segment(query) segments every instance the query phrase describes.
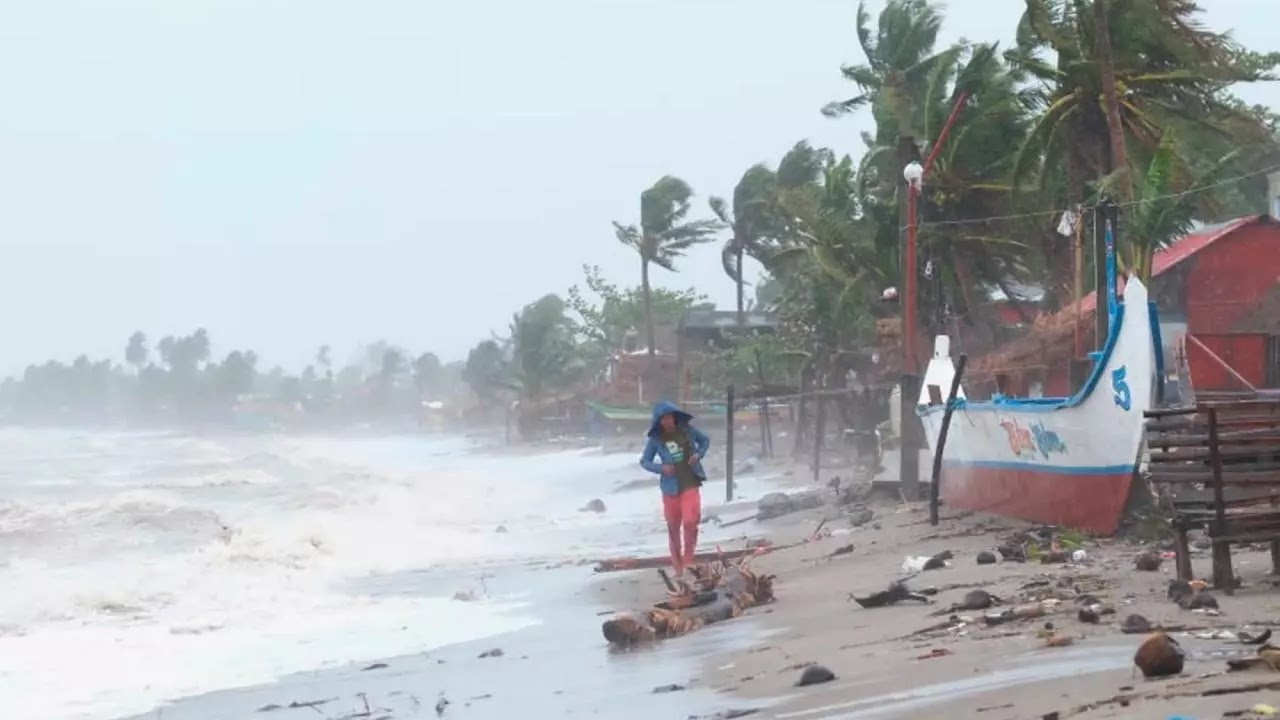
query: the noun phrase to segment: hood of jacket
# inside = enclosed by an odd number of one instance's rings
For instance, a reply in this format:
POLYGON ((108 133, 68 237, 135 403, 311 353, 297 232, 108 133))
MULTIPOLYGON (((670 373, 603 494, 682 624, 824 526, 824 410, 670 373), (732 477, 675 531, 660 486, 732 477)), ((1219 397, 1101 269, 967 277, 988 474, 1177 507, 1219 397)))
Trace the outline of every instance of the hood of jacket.
POLYGON ((657 437, 661 432, 661 419, 664 415, 671 414, 675 415, 677 425, 682 426, 686 425, 693 419, 693 415, 681 409, 674 403, 667 401, 661 401, 654 406, 652 414, 652 419, 650 428, 647 434, 650 437, 657 437))

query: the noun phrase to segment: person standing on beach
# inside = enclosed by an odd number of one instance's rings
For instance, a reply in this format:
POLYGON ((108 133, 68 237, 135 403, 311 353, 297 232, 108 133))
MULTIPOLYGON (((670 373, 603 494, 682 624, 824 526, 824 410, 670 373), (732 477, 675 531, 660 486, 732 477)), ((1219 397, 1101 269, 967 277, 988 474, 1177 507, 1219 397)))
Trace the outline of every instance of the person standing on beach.
POLYGON ((643 468, 660 476, 659 484, 663 499, 664 516, 667 525, 672 566, 676 576, 682 576, 685 569, 694 562, 701 512, 700 487, 707 477, 700 462, 710 446, 710 439, 706 434, 692 425, 693 416, 672 403, 664 401, 654 405, 651 424, 640 462, 643 468))

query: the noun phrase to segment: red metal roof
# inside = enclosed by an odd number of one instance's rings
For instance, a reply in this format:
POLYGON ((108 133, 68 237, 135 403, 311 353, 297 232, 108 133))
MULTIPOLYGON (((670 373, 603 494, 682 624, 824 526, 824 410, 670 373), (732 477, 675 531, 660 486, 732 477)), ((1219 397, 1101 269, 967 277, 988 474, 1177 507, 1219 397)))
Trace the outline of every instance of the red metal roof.
MULTIPOLYGON (((1078 301, 1064 307, 1054 315, 1038 317, 1031 331, 979 359, 975 369, 989 369, 995 365, 1001 365, 1043 348, 1046 342, 1051 342, 1060 336, 1074 334, 1076 319, 1092 318, 1097 306, 1097 293, 1091 293, 1078 301)), ((1152 278, 1158 277, 1223 238, 1248 225, 1269 220, 1269 215, 1250 215, 1203 228, 1176 241, 1171 245, 1156 252, 1152 265, 1152 278)), ((1123 277, 1119 286, 1123 288, 1123 277)))

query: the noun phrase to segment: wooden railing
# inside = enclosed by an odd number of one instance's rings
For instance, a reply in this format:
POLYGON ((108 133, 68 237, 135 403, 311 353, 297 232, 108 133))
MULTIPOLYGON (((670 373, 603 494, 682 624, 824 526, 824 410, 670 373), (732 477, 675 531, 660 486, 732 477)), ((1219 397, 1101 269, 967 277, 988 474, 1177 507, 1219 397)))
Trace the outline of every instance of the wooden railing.
POLYGON ((1178 579, 1192 578, 1191 558, 1187 535, 1193 529, 1205 529, 1212 544, 1214 585, 1232 594, 1236 584, 1230 554, 1230 545, 1270 541, 1273 571, 1280 574, 1280 399, 1258 399, 1229 402, 1203 402, 1191 407, 1154 409, 1146 413, 1149 480, 1159 487, 1173 509, 1178 579))

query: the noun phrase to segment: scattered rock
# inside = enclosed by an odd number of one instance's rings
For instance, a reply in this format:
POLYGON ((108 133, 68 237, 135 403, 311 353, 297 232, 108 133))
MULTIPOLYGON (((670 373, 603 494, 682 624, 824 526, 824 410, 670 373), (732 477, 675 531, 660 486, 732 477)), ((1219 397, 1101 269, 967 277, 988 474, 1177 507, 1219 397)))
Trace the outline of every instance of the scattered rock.
POLYGON ((584 507, 579 510, 582 512, 604 513, 607 509, 605 503, 600 499, 596 498, 588 502, 584 507))
POLYGON ((1185 660, 1185 653, 1177 642, 1162 632, 1156 632, 1140 645, 1134 656, 1134 662, 1147 678, 1162 677, 1179 674, 1183 671, 1185 660))
POLYGON ((508 529, 504 525, 500 525, 495 529, 495 533, 504 534, 508 533, 508 529))
POLYGON ((1068 562, 1070 555, 1064 551, 1049 551, 1040 556, 1040 560, 1042 564, 1062 564, 1068 562))
POLYGON ((1092 624, 1098 624, 1100 620, 1098 612, 1091 606, 1087 606, 1079 609, 1078 614, 1078 619, 1082 622, 1092 624))
POLYGON ((686 687, 678 684, 667 684, 669 685, 664 685, 653 688, 652 693, 655 694, 662 694, 683 691, 687 688, 686 687))
POLYGON ((370 671, 388 668, 389 666, 388 664, 379 662, 380 663, 375 663, 363 668, 362 667, 362 671, 370 671))
POLYGON ((472 602, 478 599, 477 594, 472 590, 456 591, 452 597, 452 599, 456 601, 467 602, 472 602))
POLYGON ((1138 614, 1129 614, 1123 621, 1121 625, 1121 631, 1126 634, 1141 634, 1151 632, 1152 628, 1151 622, 1143 616, 1138 614))
POLYGON ((1153 551, 1148 551, 1138 555, 1135 559, 1134 565, 1136 569, 1140 571, 1151 572, 1159 570, 1163 561, 1161 555, 1153 551))
POLYGON ((478 657, 478 659, 493 658, 501 657, 504 655, 504 651, 500 648, 494 648, 481 653, 478 657))
POLYGON ((757 505, 757 520, 768 520, 795 511, 791 499, 786 493, 778 492, 771 492, 762 496, 757 505))
POLYGON ((977 564, 984 565, 995 564, 997 561, 995 554, 989 551, 982 551, 977 556, 977 564))
POLYGON ((832 681, 836 678, 833 672, 824 666, 815 664, 805 667, 796 686, 801 687, 825 683, 832 681))
POLYGON ((856 527, 864 525, 870 522, 874 519, 875 515, 874 511, 869 508, 856 509, 849 515, 849 522, 851 526, 856 527))
POLYGON ((441 696, 438 700, 434 707, 436 713, 438 717, 442 717, 450 703, 450 701, 445 697, 441 696))

